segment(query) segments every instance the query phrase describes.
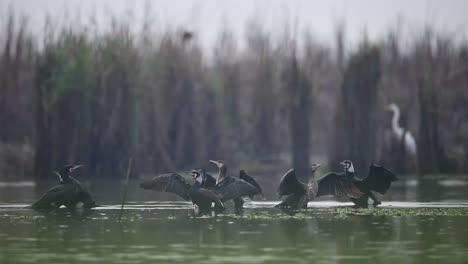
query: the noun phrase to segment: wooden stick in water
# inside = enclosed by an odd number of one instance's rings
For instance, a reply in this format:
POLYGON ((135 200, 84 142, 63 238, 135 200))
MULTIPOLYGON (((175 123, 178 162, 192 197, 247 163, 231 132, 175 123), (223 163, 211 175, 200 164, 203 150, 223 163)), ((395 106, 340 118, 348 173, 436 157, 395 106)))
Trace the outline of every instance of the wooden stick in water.
POLYGON ((127 171, 126 178, 124 185, 122 198, 120 214, 119 215, 119 221, 121 221, 122 216, 124 207, 127 197, 128 188, 129 180, 130 175, 132 166, 132 156, 129 160, 127 171))

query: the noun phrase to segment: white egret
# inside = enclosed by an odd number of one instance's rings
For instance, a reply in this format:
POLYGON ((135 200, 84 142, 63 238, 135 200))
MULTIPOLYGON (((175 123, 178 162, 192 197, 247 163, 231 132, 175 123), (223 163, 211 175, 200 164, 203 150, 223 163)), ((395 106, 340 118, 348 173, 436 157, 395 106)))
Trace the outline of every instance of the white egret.
POLYGON ((406 129, 402 128, 399 124, 400 114, 400 110, 399 108, 396 104, 392 103, 387 106, 387 110, 393 112, 392 123, 392 130, 394 135, 400 143, 404 134, 404 144, 405 150, 409 153, 416 156, 417 148, 415 139, 411 133, 411 132, 406 129))

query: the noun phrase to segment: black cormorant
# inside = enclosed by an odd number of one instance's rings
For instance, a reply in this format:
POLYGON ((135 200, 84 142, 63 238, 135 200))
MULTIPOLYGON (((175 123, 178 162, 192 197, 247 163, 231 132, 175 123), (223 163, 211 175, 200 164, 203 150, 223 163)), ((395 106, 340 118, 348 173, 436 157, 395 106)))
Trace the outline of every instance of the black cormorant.
MULTIPOLYGON (((192 170, 192 174, 197 173, 201 175, 204 175, 205 179, 206 179, 202 185, 202 187, 217 192, 216 184, 216 180, 212 175, 207 173, 204 169, 201 169, 197 170, 192 170)), ((263 194, 263 192, 260 186, 255 179, 251 176, 244 170, 240 170, 239 177, 242 180, 250 184, 258 190, 258 194, 264 195, 263 194)), ((241 197, 237 197, 239 198, 233 198, 233 201, 235 205, 235 208, 238 209, 242 208, 244 201, 241 197)), ((224 199, 222 198, 223 201, 228 200, 227 197, 224 199)), ((253 195, 248 197, 252 199, 253 199, 253 195)), ((223 197, 222 194, 218 194, 222 197, 223 197)))
POLYGON ((256 195, 261 193, 262 191, 258 184, 252 177, 248 175, 245 171, 241 170, 239 178, 235 178, 227 175, 227 167, 224 161, 220 160, 216 161, 210 159, 210 162, 215 163, 219 170, 218 176, 216 179, 216 184, 213 188, 213 191, 220 195, 223 202, 233 199, 236 209, 241 209, 243 205, 242 197, 248 197, 252 198, 256 195))
POLYGON ((211 209, 213 202, 215 205, 215 209, 219 210, 224 208, 224 205, 219 196, 212 191, 201 186, 206 185, 209 180, 204 174, 201 174, 192 169, 191 174, 195 180, 194 184, 190 185, 183 177, 176 173, 163 174, 155 177, 150 180, 145 181, 140 184, 140 187, 144 189, 152 189, 152 190, 168 192, 176 194, 185 200, 190 201, 199 207, 200 211, 207 211, 211 209))
POLYGON ((92 208, 97 206, 87 189, 77 180, 71 176, 71 173, 83 165, 65 165, 59 172, 55 171, 54 172, 59 178, 60 184, 52 188, 42 195, 36 202, 31 205, 31 208, 38 209, 53 209, 58 208, 62 205, 70 209, 77 208, 81 203, 84 208, 92 208))
POLYGON ((374 205, 377 205, 381 203, 375 196, 371 191, 375 191, 383 195, 387 192, 392 182, 397 180, 397 177, 392 172, 385 168, 379 165, 375 164, 371 164, 369 170, 367 177, 361 178, 355 175, 355 170, 352 162, 348 160, 345 160, 340 163, 344 168, 344 172, 339 174, 354 182, 353 183, 363 194, 360 198, 349 197, 357 206, 362 207, 368 207, 368 198, 372 199, 374 205))
POLYGON ((275 206, 280 208, 303 209, 307 208, 308 202, 315 199, 317 197, 328 195, 333 195, 341 197, 345 196, 358 199, 362 194, 357 187, 346 178, 334 173, 330 173, 315 180, 314 173, 321 164, 312 164, 312 174, 307 184, 300 182, 297 178, 294 169, 289 170, 281 179, 278 189, 279 197, 286 196, 284 200, 279 204, 275 206))

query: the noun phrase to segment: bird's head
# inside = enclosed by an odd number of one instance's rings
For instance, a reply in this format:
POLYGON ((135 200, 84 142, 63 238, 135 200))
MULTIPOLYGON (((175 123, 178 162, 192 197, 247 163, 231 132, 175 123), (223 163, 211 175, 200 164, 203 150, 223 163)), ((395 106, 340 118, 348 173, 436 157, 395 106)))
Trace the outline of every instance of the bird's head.
POLYGON ((58 172, 62 175, 70 174, 71 173, 75 170, 83 166, 84 165, 80 164, 78 165, 66 165, 58 172))
POLYGON ((391 103, 387 105, 386 104, 385 110, 387 111, 391 111, 393 112, 398 111, 398 107, 395 103, 391 103))
POLYGON ((197 170, 193 169, 195 170, 191 170, 190 173, 194 180, 202 185, 206 178, 206 171, 202 169, 197 170))
POLYGON ((314 163, 313 163, 311 167, 313 173, 315 173, 315 171, 319 168, 320 164, 314 163))
POLYGON ((62 183, 66 182, 71 173, 75 170, 83 166, 84 165, 81 164, 77 165, 66 165, 59 170, 58 172, 54 170, 54 174, 56 174, 59 178, 61 183, 62 183))
POLYGON ((355 173, 354 172, 354 168, 353 163, 349 160, 345 160, 340 163, 342 165, 343 165, 345 172, 355 173))
POLYGON ((224 161, 222 160, 209 160, 210 162, 215 164, 220 170, 226 168, 226 165, 224 161))

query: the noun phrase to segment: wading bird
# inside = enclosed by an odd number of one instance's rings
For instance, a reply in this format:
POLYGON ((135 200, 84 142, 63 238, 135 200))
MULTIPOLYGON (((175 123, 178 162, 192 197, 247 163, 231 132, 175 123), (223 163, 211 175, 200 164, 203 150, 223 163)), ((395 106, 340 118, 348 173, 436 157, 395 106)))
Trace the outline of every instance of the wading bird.
POLYGON ((415 139, 411 133, 411 132, 404 128, 403 128, 399 125, 400 117, 400 110, 399 108, 396 104, 392 103, 386 107, 387 111, 391 111, 393 113, 392 122, 392 130, 393 134, 398 141, 398 142, 402 142, 402 139, 406 151, 412 155, 416 155, 417 151, 417 148, 415 139))
POLYGON ((155 177, 150 180, 145 181, 140 184, 140 188, 173 193, 188 201, 192 201, 193 204, 197 205, 200 211, 210 211, 214 203, 214 209, 219 210, 224 209, 224 205, 219 196, 214 192, 203 187, 206 185, 209 178, 205 174, 201 174, 194 170, 190 173, 195 180, 194 184, 190 185, 183 177, 176 173, 163 174, 155 177))
POLYGON ((344 160, 344 161, 340 163, 344 168, 344 172, 337 174, 343 176, 351 181, 359 190, 363 194, 359 197, 349 197, 357 206, 362 207, 367 207, 370 199, 371 199, 373 204, 377 205, 381 203, 375 196, 372 192, 374 191, 379 193, 383 195, 387 192, 390 187, 392 182, 397 180, 397 178, 392 172, 385 168, 381 166, 375 164, 371 164, 367 177, 364 178, 356 177, 354 167, 352 162, 348 160, 344 160))
POLYGON ((294 169, 289 170, 282 178, 279 185, 278 190, 279 197, 286 196, 281 203, 275 206, 280 208, 303 209, 307 208, 308 202, 315 199, 317 197, 328 195, 332 195, 340 197, 345 196, 355 199, 359 198, 363 194, 350 180, 335 173, 330 173, 317 179, 314 177, 315 172, 320 165, 321 164, 312 164, 312 174, 307 183, 302 183, 297 178, 294 169))
POLYGON ((210 160, 211 163, 213 163, 218 167, 219 171, 218 175, 216 179, 216 184, 212 190, 220 196, 223 202, 233 199, 236 209, 241 209, 243 206, 244 201, 243 201, 242 197, 248 197, 252 198, 256 195, 262 193, 262 191, 258 183, 242 169, 240 172, 239 178, 235 178, 227 175, 227 167, 224 161, 220 160, 216 161, 214 160, 210 160))
POLYGON ((31 205, 31 208, 38 209, 55 209, 61 207, 62 205, 70 209, 79 207, 88 208, 96 207, 97 206, 90 194, 82 184, 70 175, 73 171, 83 166, 81 165, 65 165, 59 172, 55 171, 54 172, 59 178, 60 184, 52 188, 42 195, 36 202, 31 205))

